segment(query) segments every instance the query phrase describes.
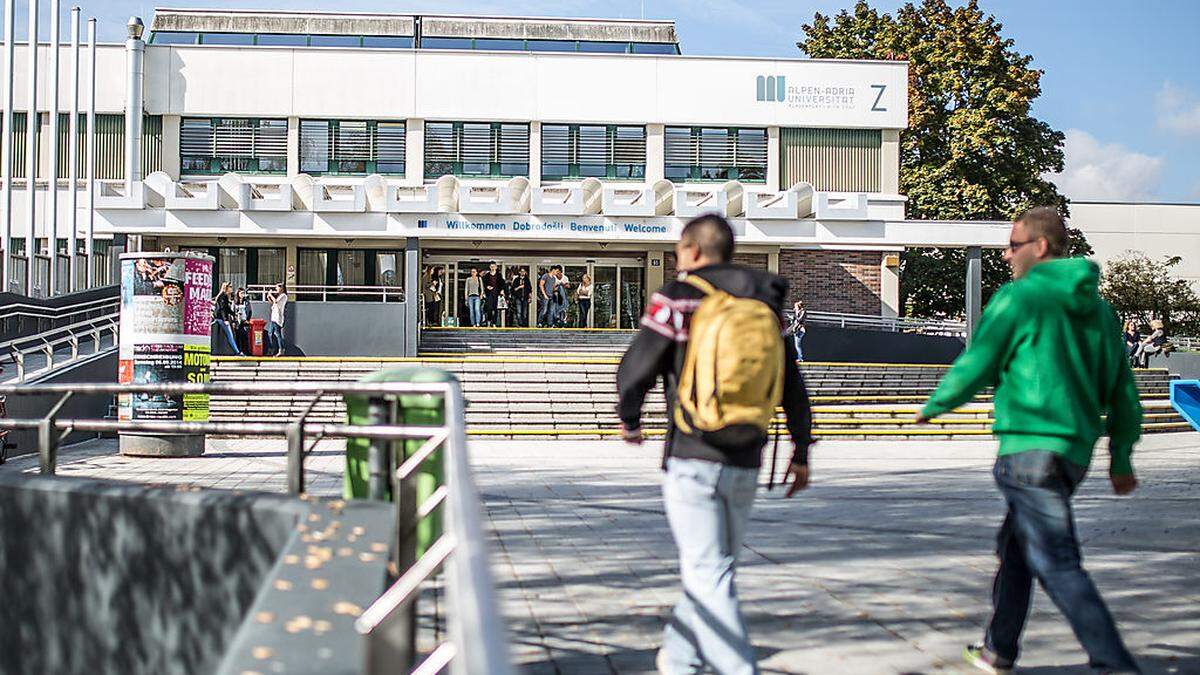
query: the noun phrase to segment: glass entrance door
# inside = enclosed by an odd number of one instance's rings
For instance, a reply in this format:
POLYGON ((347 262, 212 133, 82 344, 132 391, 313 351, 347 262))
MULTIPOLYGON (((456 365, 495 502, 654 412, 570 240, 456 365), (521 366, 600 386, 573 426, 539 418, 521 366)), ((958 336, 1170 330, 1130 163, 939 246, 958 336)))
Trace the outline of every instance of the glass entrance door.
POLYGON ((593 289, 592 328, 617 328, 617 267, 613 265, 595 264, 593 268, 593 289))
POLYGON ((619 328, 626 329, 635 329, 639 327, 645 293, 643 273, 643 268, 639 266, 630 266, 622 265, 619 269, 619 279, 620 293, 618 303, 620 317, 619 328))

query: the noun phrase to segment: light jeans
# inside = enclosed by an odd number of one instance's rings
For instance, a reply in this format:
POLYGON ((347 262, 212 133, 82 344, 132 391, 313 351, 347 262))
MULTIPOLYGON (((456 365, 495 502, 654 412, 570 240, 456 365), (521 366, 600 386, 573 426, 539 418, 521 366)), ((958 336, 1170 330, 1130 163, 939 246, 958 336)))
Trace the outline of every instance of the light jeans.
POLYGON ((797 361, 803 361, 802 343, 805 333, 804 331, 799 331, 793 334, 793 340, 797 355, 797 361))
POLYGON ((663 486, 665 510, 679 553, 683 593, 665 630, 661 661, 668 675, 701 672, 706 665, 720 675, 753 675, 758 673, 754 651, 739 607, 735 582, 736 565, 755 495, 758 471, 694 459, 670 458, 663 486))
POLYGON ((469 318, 472 326, 477 327, 482 325, 481 298, 477 295, 472 295, 467 298, 469 313, 469 318))
POLYGON ((265 355, 282 355, 285 349, 282 326, 271 320, 267 325, 264 338, 265 355))

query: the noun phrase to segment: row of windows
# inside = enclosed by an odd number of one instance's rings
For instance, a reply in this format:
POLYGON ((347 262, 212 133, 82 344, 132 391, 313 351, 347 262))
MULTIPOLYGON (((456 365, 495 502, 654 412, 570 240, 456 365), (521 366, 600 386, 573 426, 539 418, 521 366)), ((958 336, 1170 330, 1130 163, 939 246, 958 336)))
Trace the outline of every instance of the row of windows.
MULTIPOLYGON (((403 251, 396 249, 321 249, 299 248, 298 253, 297 283, 301 286, 384 286, 399 288, 403 281, 403 251)), ((264 247, 208 247, 184 246, 181 250, 207 254, 214 258, 214 290, 227 281, 236 289, 257 285, 269 285, 285 282, 286 252, 284 248, 264 247)), ((294 299, 306 299, 306 293, 293 294, 294 299)))
MULTIPOLYGON (((184 118, 181 130, 181 167, 184 173, 211 174, 229 172, 286 173, 287 121, 280 119, 184 118)), ((403 121, 300 120, 300 172, 315 174, 401 174, 405 173, 406 129, 403 121)), ((454 175, 500 178, 530 174, 528 123, 427 122, 424 131, 424 172, 426 176, 454 175)), ((645 178, 646 158, 645 126, 544 124, 542 128, 541 165, 543 177, 550 180, 590 177, 636 180, 645 178)), ((763 128, 665 127, 665 176, 676 181, 709 181, 734 179, 764 183, 767 165, 767 132, 763 128)))
MULTIPOLYGON (((96 114, 95 177, 99 179, 119 179, 124 176, 125 126, 124 116, 120 114, 96 114)), ((142 140, 142 170, 144 174, 162 169, 162 116, 147 115, 143 117, 142 140)), ((14 111, 11 141, 11 171, 14 178, 22 179, 26 177, 26 126, 27 113, 14 111)), ((70 119, 70 113, 59 113, 58 150, 56 161, 56 176, 60 179, 68 178, 70 119)), ((80 180, 86 178, 87 140, 87 115, 81 112, 78 117, 78 133, 76 139, 77 175, 80 180)), ((36 136, 35 151, 39 170, 38 179, 45 179, 45 168, 41 165, 42 133, 36 136)), ((50 121, 48 113, 38 112, 40 130, 47 129, 50 121)), ((3 116, 0 112, 0 123, 3 116)))
MULTIPOLYGON (((401 49, 414 47, 414 38, 406 36, 309 35, 305 34, 199 32, 156 31, 151 34, 150 43, 160 45, 185 45, 204 44, 208 45, 308 47, 379 48, 401 49)), ((610 41, 515 39, 492 38, 422 37, 417 48, 433 49, 546 52, 624 53, 671 55, 680 53, 676 43, 657 43, 610 41)))

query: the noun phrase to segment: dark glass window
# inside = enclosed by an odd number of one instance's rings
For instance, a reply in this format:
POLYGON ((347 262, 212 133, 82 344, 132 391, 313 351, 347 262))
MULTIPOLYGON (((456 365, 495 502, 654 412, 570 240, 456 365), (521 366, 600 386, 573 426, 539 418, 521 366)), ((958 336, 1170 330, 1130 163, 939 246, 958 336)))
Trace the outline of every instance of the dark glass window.
POLYGON ((413 37, 387 36, 364 36, 362 46, 368 48, 411 48, 413 45, 413 37))
POLYGON ((623 42, 585 41, 579 41, 579 51, 583 52, 600 53, 626 53, 629 49, 629 43, 623 42))
POLYGON ((577 51, 577 42, 570 40, 527 40, 527 47, 529 51, 538 52, 573 52, 577 51))
POLYGON ((332 35, 311 35, 310 40, 310 46, 335 47, 357 47, 361 46, 362 38, 358 36, 332 35))
POLYGON ((250 45, 254 44, 254 35, 249 33, 200 33, 200 39, 202 44, 213 45, 250 45))
POLYGON ((676 55, 678 52, 676 44, 667 43, 638 43, 634 42, 632 46, 633 53, 638 54, 676 55))
POLYGON ((421 41, 421 47, 431 49, 472 49, 472 40, 468 38, 423 37, 421 41))
POLYGON ((543 124, 542 129, 542 178, 549 180, 594 177, 616 179, 642 179, 645 174, 645 128, 640 126, 543 124))
POLYGON ((289 34, 258 34, 256 44, 263 46, 306 46, 308 41, 307 35, 289 34))
POLYGON ((188 45, 197 43, 197 33, 193 32, 155 31, 151 36, 150 43, 158 45, 188 45))

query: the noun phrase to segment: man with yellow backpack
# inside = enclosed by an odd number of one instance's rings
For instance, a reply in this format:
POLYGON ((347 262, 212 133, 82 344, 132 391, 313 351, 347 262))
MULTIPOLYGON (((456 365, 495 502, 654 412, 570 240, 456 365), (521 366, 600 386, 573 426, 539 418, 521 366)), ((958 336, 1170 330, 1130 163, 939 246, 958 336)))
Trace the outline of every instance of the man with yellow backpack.
POLYGON ((788 471, 788 498, 808 484, 808 449, 811 444, 811 409, 792 343, 782 338, 782 311, 787 293, 787 281, 778 275, 733 264, 734 234, 726 219, 711 213, 688 221, 675 248, 680 279, 669 282, 651 296, 638 333, 621 361, 617 376, 622 437, 635 445, 643 442, 640 419, 645 396, 661 375, 667 398, 668 427, 664 450, 664 503, 669 524, 679 551, 683 593, 664 632, 664 643, 657 656, 657 669, 667 675, 696 672, 706 666, 723 675, 757 674, 755 655, 738 604, 735 581, 737 559, 754 499, 762 455, 777 407, 782 405, 795 449, 788 471))

